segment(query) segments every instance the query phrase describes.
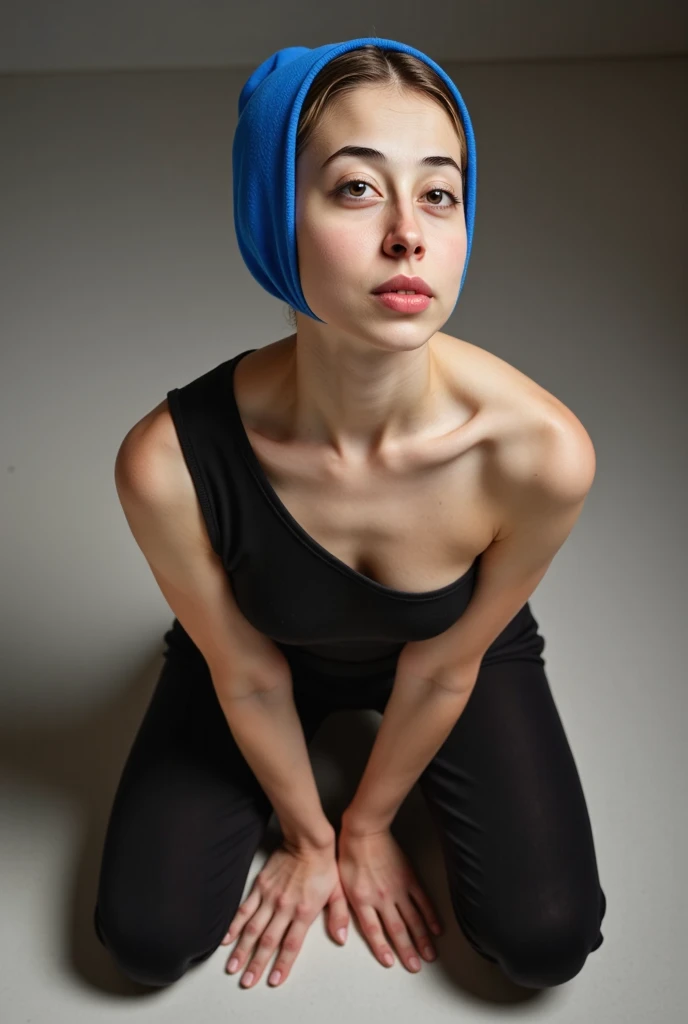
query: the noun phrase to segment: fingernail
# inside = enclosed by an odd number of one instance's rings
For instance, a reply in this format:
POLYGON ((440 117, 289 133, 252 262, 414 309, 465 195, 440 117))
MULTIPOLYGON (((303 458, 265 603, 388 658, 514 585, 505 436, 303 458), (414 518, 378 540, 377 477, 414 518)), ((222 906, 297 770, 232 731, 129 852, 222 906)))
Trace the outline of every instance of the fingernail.
POLYGON ((253 972, 248 972, 243 975, 242 980, 242 984, 246 985, 246 986, 250 985, 253 980, 254 976, 253 972))
POLYGON ((426 959, 431 960, 435 960, 435 952, 433 948, 429 946, 424 948, 423 953, 426 959))
POLYGON ((342 928, 337 931, 337 936, 341 942, 344 942, 346 937, 346 928, 342 928))
POLYGON ((394 957, 389 953, 385 953, 382 958, 384 963, 389 966, 392 966, 394 962, 394 957))
POLYGON ((432 926, 432 930, 434 934, 439 935, 441 934, 441 928, 439 924, 433 924, 432 926))
POLYGON ((274 985, 278 983, 281 977, 281 970, 274 970, 270 976, 269 983, 274 985))
POLYGON ((234 957, 230 959, 227 969, 231 973, 237 969, 239 962, 238 958, 234 957))
POLYGON ((413 970, 420 970, 420 962, 418 958, 414 956, 409 959, 409 964, 413 970))

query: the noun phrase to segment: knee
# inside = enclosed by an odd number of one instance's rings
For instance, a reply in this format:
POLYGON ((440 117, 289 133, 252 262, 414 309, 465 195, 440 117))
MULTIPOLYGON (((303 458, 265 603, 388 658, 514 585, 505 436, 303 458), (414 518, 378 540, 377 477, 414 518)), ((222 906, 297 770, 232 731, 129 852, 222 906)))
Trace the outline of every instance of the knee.
POLYGON ((210 954, 195 959, 170 935, 161 930, 154 934, 139 922, 134 927, 115 915, 108 916, 105 923, 97 905, 94 914, 95 930, 101 942, 111 955, 120 971, 133 981, 144 986, 161 987, 169 985, 181 978, 192 964, 210 954))
POLYGON ((560 922, 513 934, 494 944, 501 969, 515 983, 525 988, 542 989, 563 984, 574 978, 582 969, 589 954, 595 946, 578 921, 560 922))

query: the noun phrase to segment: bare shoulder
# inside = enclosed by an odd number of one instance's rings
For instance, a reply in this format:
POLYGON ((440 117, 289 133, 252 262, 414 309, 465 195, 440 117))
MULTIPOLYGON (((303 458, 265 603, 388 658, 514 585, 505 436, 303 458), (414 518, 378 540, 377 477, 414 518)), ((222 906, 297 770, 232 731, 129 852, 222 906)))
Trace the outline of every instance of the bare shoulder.
POLYGON ((120 476, 126 473, 127 479, 146 490, 181 486, 189 488, 190 480, 174 424, 166 396, 159 404, 143 416, 129 429, 120 446, 117 456, 117 471, 120 476))
POLYGON ((526 483, 579 490, 594 473, 595 458, 592 440, 578 417, 559 399, 525 374, 498 356, 465 340, 443 335, 442 347, 450 353, 449 362, 453 379, 460 395, 468 390, 480 411, 481 432, 487 443, 485 447, 496 486, 503 485, 505 495, 526 483))
POLYGON ((571 432, 587 433, 582 423, 565 403, 514 366, 493 353, 465 340, 442 334, 442 346, 449 354, 449 365, 455 376, 456 385, 460 389, 463 382, 473 390, 479 403, 487 410, 508 409, 514 412, 514 427, 519 423, 537 424, 549 423, 561 430, 568 428, 571 432))

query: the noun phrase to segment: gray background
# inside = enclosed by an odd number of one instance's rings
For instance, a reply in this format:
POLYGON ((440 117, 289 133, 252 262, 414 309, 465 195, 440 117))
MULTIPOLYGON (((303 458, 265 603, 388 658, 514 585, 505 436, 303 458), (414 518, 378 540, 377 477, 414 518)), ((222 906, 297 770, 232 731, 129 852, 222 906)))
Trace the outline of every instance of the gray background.
MULTIPOLYGON (((686 674, 681 644, 685 630, 686 248, 686 14, 681 2, 439 3, 351 3, 328 10, 277 4, 12 1, 0 12, 1 250, 0 445, 2 449, 0 768, 3 1001, 4 1021, 178 1021, 255 1013, 267 1021, 373 1021, 388 1013, 401 1022, 502 1020, 504 1013, 556 1022, 682 1021, 686 896, 685 752, 686 674), (417 976, 381 969, 353 925, 345 950, 334 947, 318 918, 284 988, 244 991, 224 973, 225 948, 170 989, 147 998, 118 974, 92 933, 91 919, 104 830, 122 765, 161 668, 162 635, 173 616, 128 528, 114 488, 114 457, 127 430, 166 394, 245 348, 260 347, 290 333, 285 306, 258 287, 240 258, 232 223, 231 148, 239 90, 255 66, 283 45, 317 45, 371 34, 398 39, 429 53, 453 77, 469 108, 477 140, 478 184, 474 245, 463 294, 444 330, 494 352, 551 391, 578 415, 595 443, 598 473, 581 518, 530 601, 546 640, 547 673, 584 783, 608 907, 602 945, 571 984, 538 994, 517 990, 473 953, 453 920, 437 842, 416 786, 398 813, 400 829, 448 928, 436 961, 417 976)), ((366 712, 333 716, 311 748, 326 811, 336 815, 354 790, 380 719, 366 712)), ((255 858, 245 892, 266 858, 255 858)))

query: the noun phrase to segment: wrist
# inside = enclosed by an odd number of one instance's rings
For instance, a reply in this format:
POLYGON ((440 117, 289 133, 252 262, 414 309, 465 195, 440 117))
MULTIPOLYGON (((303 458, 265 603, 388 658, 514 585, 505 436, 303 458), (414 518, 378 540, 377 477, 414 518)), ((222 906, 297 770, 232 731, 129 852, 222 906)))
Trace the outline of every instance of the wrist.
POLYGON ((284 845, 290 849, 298 850, 299 852, 326 853, 332 851, 336 848, 336 834, 334 828, 330 825, 329 829, 325 828, 319 832, 314 834, 288 835, 283 833, 283 837, 284 845))
POLYGON ((359 814, 354 810, 347 809, 342 813, 341 820, 340 836, 350 837, 354 838, 359 837, 363 837, 384 832, 389 830, 389 826, 381 821, 374 821, 359 814))

